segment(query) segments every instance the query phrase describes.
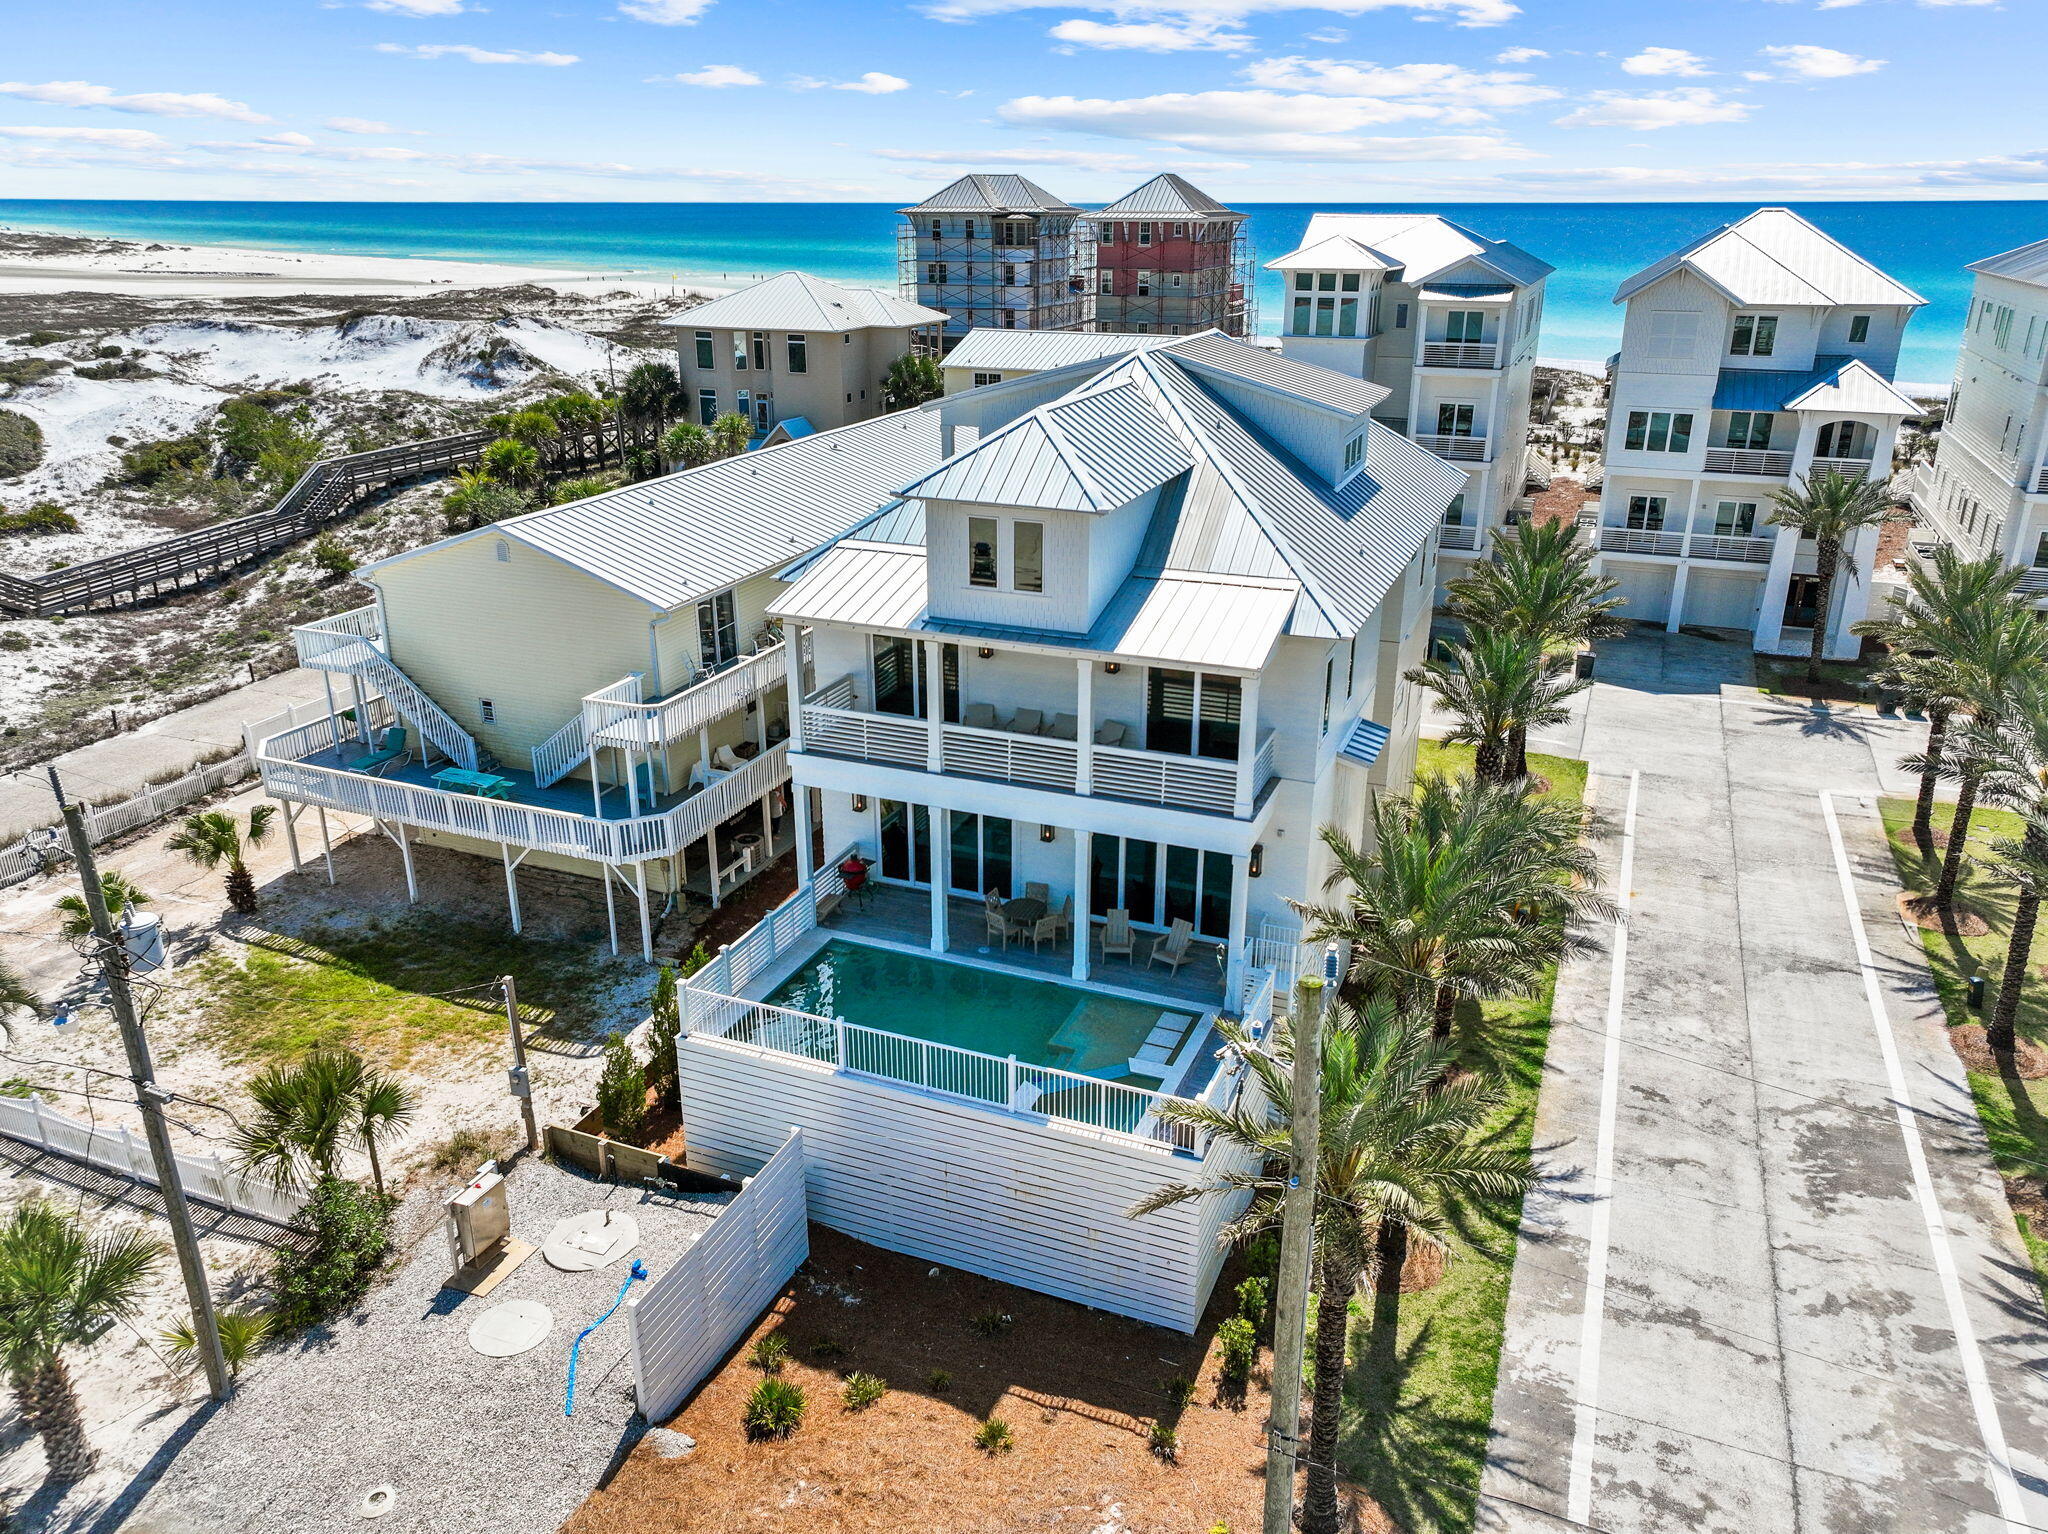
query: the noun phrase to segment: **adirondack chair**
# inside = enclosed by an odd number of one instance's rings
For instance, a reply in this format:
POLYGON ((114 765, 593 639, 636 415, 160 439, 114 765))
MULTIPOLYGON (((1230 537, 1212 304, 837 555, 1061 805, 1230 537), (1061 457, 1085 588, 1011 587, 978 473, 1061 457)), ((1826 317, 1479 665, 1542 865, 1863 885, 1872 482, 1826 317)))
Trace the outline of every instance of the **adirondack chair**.
POLYGON ((1106 958, 1117 954, 1129 959, 1134 957, 1135 941, 1128 910, 1124 908, 1114 908, 1107 912, 1101 938, 1102 954, 1106 958))
POLYGON ((1073 922, 1073 897, 1070 895, 1065 898, 1059 911, 1056 915, 1059 925, 1060 934, 1071 939, 1073 922))
POLYGON ((1030 735, 1038 733, 1043 723, 1042 711, 1035 709, 1019 709, 1004 728, 1010 732, 1030 735))
POLYGON ((408 733, 405 727, 395 726, 384 730, 378 748, 372 753, 349 764, 349 770, 380 775, 382 769, 394 763, 401 763, 409 756, 408 733))
POLYGON ((1095 736, 1095 745, 1115 748, 1124 745, 1128 737, 1128 727, 1120 721, 1108 720, 1098 727, 1095 736))
POLYGON ((963 711, 962 723, 967 727, 994 731, 997 727, 995 712, 992 705, 985 703, 969 703, 963 711))
POLYGON ((1165 939, 1155 942, 1148 958, 1148 967, 1163 961, 1176 973, 1179 967, 1187 961, 1194 934, 1192 924, 1184 919, 1174 919, 1165 939))

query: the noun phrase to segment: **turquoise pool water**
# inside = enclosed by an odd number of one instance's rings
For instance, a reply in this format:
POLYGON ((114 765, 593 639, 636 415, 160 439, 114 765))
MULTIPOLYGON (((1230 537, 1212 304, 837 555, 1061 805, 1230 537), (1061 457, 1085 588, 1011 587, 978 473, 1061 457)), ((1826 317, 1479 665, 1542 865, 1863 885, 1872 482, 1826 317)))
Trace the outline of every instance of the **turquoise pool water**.
MULTIPOLYGON (((1192 1022, 1195 1012, 1163 1008, 1066 985, 834 938, 764 998, 770 1002, 850 1023, 1029 1063, 1102 1074, 1133 1057, 1165 1013, 1192 1022)), ((1189 1040, 1174 1057, 1175 1072, 1195 1041, 1189 1040)), ((1158 1086, 1157 1079, 1130 1077, 1133 1085, 1158 1086)))

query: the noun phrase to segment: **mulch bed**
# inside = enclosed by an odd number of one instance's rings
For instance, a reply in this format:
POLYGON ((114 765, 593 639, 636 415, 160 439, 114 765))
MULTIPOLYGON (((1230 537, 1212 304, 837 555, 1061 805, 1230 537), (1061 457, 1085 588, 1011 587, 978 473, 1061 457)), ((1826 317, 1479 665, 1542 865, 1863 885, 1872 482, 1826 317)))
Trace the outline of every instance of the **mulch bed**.
MULTIPOLYGON (((1265 1401, 1262 1372, 1241 1402, 1221 1398, 1209 1342, 1227 1302, 1221 1299, 1193 1339, 866 1245, 813 1224, 811 1260, 765 1319, 668 1426, 697 1440, 694 1452, 666 1461, 643 1447, 564 1525, 563 1534, 722 1534, 727 1531, 800 1530, 805 1534, 878 1534, 882 1531, 987 1534, 1039 1527, 1116 1534, 1203 1534, 1220 1522, 1245 1534, 1260 1527, 1265 1401), (785 1441, 748 1442, 741 1427, 742 1405, 762 1375, 746 1361, 754 1337, 775 1330, 791 1343, 782 1377, 802 1386, 809 1402, 803 1425, 785 1441), (1150 1452, 1149 1424, 1176 1414, 1164 1386, 1176 1376, 1196 1381, 1194 1401, 1177 1416, 1181 1445, 1177 1464, 1150 1452), (865 1412, 848 1412, 840 1399, 843 1374, 856 1369, 883 1377, 891 1391, 865 1412), (972 1447, 974 1428, 992 1414, 1012 1426, 1016 1446, 994 1457, 972 1447), (990 1310, 1013 1317, 1005 1333, 983 1338, 968 1323, 990 1310), (943 1389, 928 1383, 935 1368, 951 1375, 943 1389)), ((1388 1527, 1368 1503, 1356 1510, 1366 1527, 1388 1527)))
POLYGON ((1950 933, 1963 937, 1983 936, 1992 929, 1984 918, 1958 907, 1944 912, 1925 895, 1901 894, 1896 899, 1896 907, 1902 919, 1924 930, 1950 933))
POLYGON ((1994 1076, 2004 1075, 2010 1068, 2022 1080, 2048 1079, 2048 1052, 2024 1038, 2017 1040, 2017 1047, 2010 1063, 2000 1059, 1988 1045, 1986 1028, 1981 1024, 1970 1023, 1953 1026, 1949 1032, 1950 1041, 1957 1054, 1971 1071, 1994 1076))

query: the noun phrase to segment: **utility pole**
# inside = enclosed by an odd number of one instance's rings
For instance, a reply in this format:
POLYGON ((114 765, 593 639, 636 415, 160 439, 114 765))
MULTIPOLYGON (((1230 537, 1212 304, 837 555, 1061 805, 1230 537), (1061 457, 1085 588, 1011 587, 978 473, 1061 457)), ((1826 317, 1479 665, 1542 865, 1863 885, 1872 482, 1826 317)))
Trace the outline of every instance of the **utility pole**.
POLYGON ((515 980, 508 973, 501 978, 513 1063, 508 1074, 509 1090, 520 1102, 529 1152, 538 1153, 542 1148, 531 1096, 531 1083, 526 1061, 522 1027, 518 1013, 515 980))
MULTIPOLYGON (((1313 1237, 1318 1156, 1320 1061, 1323 1018, 1331 985, 1312 975, 1300 981, 1294 999, 1290 1118, 1291 1167, 1282 1210, 1281 1247, 1278 1266, 1263 1516, 1263 1534, 1288 1534, 1292 1527, 1295 1477, 1302 1446, 1299 1421, 1313 1237)), ((1334 948, 1325 969, 1334 968, 1334 948)))
POLYGON ((225 1401, 234 1389, 221 1346, 218 1325, 199 1244, 191 1220, 161 1105, 170 1096, 156 1085, 147 1043, 129 987, 129 955, 107 909, 81 807, 66 801, 56 768, 47 773, 66 825, 92 927, 97 962, 108 987, 111 1009, 118 1025, 191 1312, 200 1355, 214 1401, 225 1401))

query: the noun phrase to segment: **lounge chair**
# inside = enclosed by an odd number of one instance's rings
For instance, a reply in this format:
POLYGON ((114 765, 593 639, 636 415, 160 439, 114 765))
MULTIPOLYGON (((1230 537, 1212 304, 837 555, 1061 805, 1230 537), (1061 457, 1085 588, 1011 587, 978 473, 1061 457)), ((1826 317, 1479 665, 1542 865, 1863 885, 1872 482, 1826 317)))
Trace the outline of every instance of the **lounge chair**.
POLYGON ((1034 899, 1049 907, 1050 903, 1050 894, 1049 885, 1039 882, 1027 882, 1025 886, 1025 898, 1034 899))
POLYGON ((1035 952, 1040 951, 1044 942, 1049 939, 1058 942, 1061 920, 1056 912, 1039 919, 1032 924, 1029 935, 1035 952))
POLYGON ((1110 720, 1104 722, 1096 731, 1094 741, 1095 745, 1114 748, 1124 746, 1129 734, 1128 727, 1120 721, 1110 720))
POLYGON ((1020 709, 1004 727, 1008 732, 1035 736, 1040 730, 1043 723, 1042 711, 1035 709, 1020 709))
POLYGON ((1101 939, 1102 954, 1105 958, 1120 954, 1128 960, 1134 957, 1135 941, 1128 910, 1123 908, 1115 908, 1106 913, 1101 939))
POLYGON ((1067 741, 1076 741, 1078 733, 1078 721, 1075 715, 1066 713, 1055 714, 1050 724, 1046 726, 1043 732, 1047 737, 1067 741))
POLYGON ((407 729, 401 726, 395 726, 384 730, 379 746, 371 753, 347 765, 349 771, 381 774, 382 769, 394 763, 402 763, 410 754, 407 729))
POLYGON ((712 755, 712 766, 722 772, 729 773, 738 771, 746 765, 745 761, 739 757, 730 745, 721 745, 715 749, 712 755))
POLYGON ((692 764, 688 782, 691 790, 701 790, 729 774, 700 759, 692 764))
POLYGON ((1164 939, 1155 942, 1148 957, 1148 968, 1164 960, 1176 974, 1179 967, 1187 961, 1194 934, 1191 923, 1184 919, 1175 919, 1164 939))
POLYGON ((961 722, 964 726, 977 729, 992 730, 997 728, 995 713, 992 705, 985 703, 971 703, 965 706, 961 722))

